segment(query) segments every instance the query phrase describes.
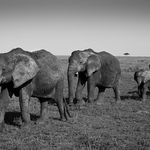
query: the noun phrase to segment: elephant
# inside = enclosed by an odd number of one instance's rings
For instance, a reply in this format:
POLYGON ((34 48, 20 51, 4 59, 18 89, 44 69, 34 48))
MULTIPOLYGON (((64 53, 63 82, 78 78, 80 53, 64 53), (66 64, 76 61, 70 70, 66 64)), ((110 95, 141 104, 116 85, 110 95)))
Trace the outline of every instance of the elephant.
MULTIPOLYGON (((75 93, 75 98, 77 99, 78 103, 82 105, 82 91, 87 81, 87 85, 88 101, 89 103, 93 102, 93 95, 94 93, 92 87, 98 86, 99 88, 99 93, 103 93, 104 92, 106 87, 111 87, 114 89, 117 101, 118 100, 120 100, 119 83, 120 78, 121 74, 120 64, 116 57, 104 51, 98 53, 91 49, 86 49, 82 51, 79 50, 75 51, 74 50, 69 58, 68 73, 67 71, 68 79, 68 83, 69 99, 69 103, 71 104, 73 103, 74 95, 73 80, 75 79, 73 78, 78 72, 78 81, 75 93), (89 75, 88 72, 92 72, 89 75), (91 71, 92 69, 93 67, 93 71, 91 71)), ((101 94, 99 94, 98 97, 99 98, 101 94)))
POLYGON ((70 105, 74 104, 74 98, 76 99, 78 104, 82 104, 82 91, 85 86, 87 80, 85 64, 87 60, 90 55, 95 54, 95 53, 90 47, 89 49, 81 50, 76 50, 72 52, 70 58, 69 56, 68 63, 69 63, 67 72, 68 80, 68 91, 69 103, 70 105), (76 88, 74 91, 74 76, 78 77, 77 86, 76 84, 76 88))
POLYGON ((138 92, 139 96, 142 100, 143 101, 147 100, 146 99, 146 93, 149 89, 150 91, 150 70, 147 70, 141 69, 137 71, 134 73, 134 79, 137 83, 138 87, 138 92))
POLYGON ((4 117, 10 98, 14 95, 19 97, 19 101, 23 125, 29 125, 30 122, 29 103, 31 97, 35 97, 39 99, 40 103, 40 120, 41 122, 45 120, 47 116, 47 111, 48 101, 51 97, 55 96, 56 104, 57 104, 61 120, 68 120, 68 115, 70 116, 67 106, 64 101, 63 97, 64 79, 64 75, 63 70, 59 61, 58 58, 51 53, 45 50, 40 50, 32 52, 26 51, 21 48, 16 48, 6 53, 1 53, 0 56, 0 127, 2 131, 4 124, 4 117))
POLYGON ((120 96, 119 83, 121 75, 121 70, 119 61, 116 57, 109 53, 104 51, 100 52, 100 53, 89 56, 87 61, 86 66, 88 81, 88 101, 91 102, 94 100, 94 91, 96 86, 98 89, 98 95, 96 100, 97 104, 101 104, 102 101, 104 97, 104 93, 106 88, 113 88, 114 94, 115 92, 115 97, 117 102, 120 102, 120 96))

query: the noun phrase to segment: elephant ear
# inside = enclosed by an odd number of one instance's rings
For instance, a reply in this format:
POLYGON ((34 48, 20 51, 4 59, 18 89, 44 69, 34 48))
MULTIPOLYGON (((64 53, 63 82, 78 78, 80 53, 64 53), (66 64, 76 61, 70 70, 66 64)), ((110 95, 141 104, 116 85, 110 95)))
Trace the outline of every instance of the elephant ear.
POLYGON ((15 65, 12 75, 14 86, 14 88, 16 88, 20 86, 31 79, 36 75, 39 70, 39 68, 37 64, 34 59, 27 55, 23 54, 19 54, 15 55, 15 65))
POLYGON ((142 73, 143 81, 144 83, 150 80, 150 71, 148 70, 149 71, 145 71, 142 73))
POLYGON ((101 64, 99 56, 95 55, 92 55, 88 57, 87 64, 87 72, 88 76, 90 76, 95 72, 99 70, 101 66, 101 64))
POLYGON ((88 57, 94 54, 93 50, 91 49, 87 49, 85 50, 80 53, 79 54, 80 58, 84 64, 87 60, 88 58, 88 57))

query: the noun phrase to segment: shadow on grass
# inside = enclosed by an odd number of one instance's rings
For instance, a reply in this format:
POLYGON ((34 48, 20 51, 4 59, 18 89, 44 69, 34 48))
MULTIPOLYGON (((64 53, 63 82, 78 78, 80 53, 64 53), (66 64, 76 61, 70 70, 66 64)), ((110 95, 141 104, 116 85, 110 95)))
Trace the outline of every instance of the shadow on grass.
MULTIPOLYGON (((19 127, 22 125, 20 124, 21 118, 21 113, 16 111, 12 112, 6 112, 5 115, 4 120, 6 124, 15 126, 19 127)), ((32 121, 35 121, 40 117, 34 114, 30 114, 30 117, 32 121)))
MULTIPOLYGON (((141 99, 138 94, 138 91, 131 91, 127 93, 131 95, 127 95, 121 96, 121 100, 129 100, 129 99, 137 101, 141 101, 141 99)), ((150 91, 147 91, 146 93, 147 97, 150 97, 150 91)))
POLYGON ((136 91, 131 91, 127 93, 130 95, 127 95, 121 96, 121 100, 125 100, 123 101, 127 100, 129 100, 132 99, 130 100, 140 101, 140 97, 138 96, 138 92, 136 91))
POLYGON ((129 95, 123 95, 125 96, 121 96, 121 100, 125 101, 126 100, 131 100, 140 101, 140 100, 139 96, 129 95))
POLYGON ((52 105, 56 105, 56 102, 54 98, 50 98, 49 100, 48 98, 48 104, 52 105))
MULTIPOLYGON (((74 105, 75 103, 76 105, 78 101, 75 97, 73 100, 74 105)), ((82 100, 86 102, 87 102, 88 98, 87 100, 87 97, 83 97, 82 100)), ((68 105, 69 103, 69 98, 65 98, 65 99, 67 103, 68 105)))

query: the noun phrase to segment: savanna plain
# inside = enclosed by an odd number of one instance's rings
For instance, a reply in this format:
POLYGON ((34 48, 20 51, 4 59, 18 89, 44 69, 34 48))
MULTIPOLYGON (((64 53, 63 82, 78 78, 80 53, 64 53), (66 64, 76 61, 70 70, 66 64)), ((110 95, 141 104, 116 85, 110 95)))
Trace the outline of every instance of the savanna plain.
MULTIPOLYGON (((142 68, 148 69, 148 65, 150 64, 150 57, 141 57, 123 56, 118 58, 121 65, 122 74, 120 84, 121 99, 121 103, 116 103, 114 98, 114 94, 112 89, 107 89, 105 93, 105 98, 101 105, 92 104, 84 106, 80 109, 72 108, 70 111, 73 116, 74 117, 65 122, 59 121, 59 115, 58 110, 55 103, 51 104, 49 102, 48 110, 48 114, 49 118, 45 122, 45 124, 39 125, 34 124, 39 115, 39 110, 40 106, 38 101, 34 98, 31 99, 30 104, 30 108, 32 123, 29 128, 20 128, 21 121, 19 103, 18 98, 13 97, 11 100, 5 116, 5 131, 0 134, 0 150, 69 150, 146 150, 150 149, 150 97, 148 92, 147 102, 141 102, 137 94, 137 85, 133 78, 134 72, 139 69, 142 68)), ((65 80, 64 97, 67 98, 68 96, 67 74, 68 58, 67 56, 61 56, 57 57, 61 60, 65 73, 65 80)), ((85 100, 87 96, 86 87, 83 92, 83 97, 85 100)), ((95 90, 95 97, 97 93, 95 90)))

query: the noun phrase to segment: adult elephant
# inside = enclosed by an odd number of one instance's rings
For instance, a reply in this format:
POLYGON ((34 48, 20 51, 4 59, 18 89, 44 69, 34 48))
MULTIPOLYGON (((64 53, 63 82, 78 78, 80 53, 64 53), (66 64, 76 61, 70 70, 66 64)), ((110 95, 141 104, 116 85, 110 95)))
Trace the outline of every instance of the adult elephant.
POLYGON ((96 86, 99 90, 97 98, 97 104, 100 104, 103 98, 104 94, 106 88, 113 88, 115 95, 116 101, 120 101, 120 100, 119 81, 121 76, 121 70, 119 61, 116 57, 109 53, 104 51, 100 52, 100 53, 89 56, 87 61, 86 66, 88 81, 88 101, 91 102, 93 101, 94 97, 94 91, 96 86))
POLYGON ((61 120, 67 119, 67 113, 66 104, 64 108, 63 99, 64 76, 62 69, 58 60, 54 55, 49 52, 45 50, 41 50, 33 52, 24 51, 24 50, 20 48, 16 48, 7 53, 0 53, 0 85, 1 89, 0 94, 0 127, 2 128, 4 124, 4 117, 7 105, 8 105, 9 99, 12 95, 19 96, 19 98, 22 120, 26 126, 30 121, 29 107, 29 103, 30 97, 37 97, 41 103, 40 120, 43 121, 47 116, 47 111, 48 99, 52 97, 55 91, 55 96, 60 115, 61 120))
POLYGON ((85 65, 87 60, 90 55, 95 54, 95 52, 91 49, 87 49, 83 50, 79 50, 73 51, 70 57, 69 58, 68 73, 67 71, 68 81, 68 87, 69 103, 70 105, 73 104, 73 101, 75 97, 78 103, 82 103, 83 102, 82 99, 82 91, 85 85, 87 80, 86 71, 85 65), (76 90, 74 90, 74 75, 75 77, 78 73, 78 80, 76 88, 76 90))
POLYGON ((140 98, 144 101, 146 100, 146 93, 150 88, 150 70, 147 70, 141 69, 137 71, 134 73, 134 79, 137 83, 138 87, 138 93, 140 98))

